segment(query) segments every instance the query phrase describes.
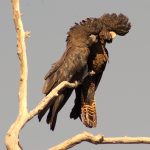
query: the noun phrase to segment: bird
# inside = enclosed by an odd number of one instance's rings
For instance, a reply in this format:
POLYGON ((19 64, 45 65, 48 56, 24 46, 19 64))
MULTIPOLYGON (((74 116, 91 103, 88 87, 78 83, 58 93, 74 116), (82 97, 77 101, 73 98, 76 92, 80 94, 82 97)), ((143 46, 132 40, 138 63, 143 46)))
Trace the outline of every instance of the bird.
POLYGON ((50 101, 43 109, 39 111, 38 116, 40 122, 47 111, 49 111, 47 117, 46 122, 50 125, 50 129, 54 131, 56 123, 58 113, 62 108, 65 104, 71 95, 74 90, 75 90, 76 95, 74 107, 72 109, 70 114, 70 118, 77 119, 78 117, 82 121, 85 126, 91 128, 96 127, 97 123, 96 106, 95 93, 101 79, 107 63, 109 58, 108 51, 106 48, 106 43, 111 43, 115 35, 119 35, 122 36, 126 35, 129 31, 131 27, 131 23, 129 21, 128 17, 123 14, 119 14, 113 13, 111 14, 107 13, 97 18, 88 18, 83 20, 79 23, 75 23, 75 25, 71 27, 67 34, 66 45, 66 49, 60 59, 53 64, 50 69, 46 75, 44 79, 45 79, 44 85, 42 90, 43 94, 47 95, 57 86, 64 81, 72 82, 76 82, 81 83, 75 88, 65 88, 59 92, 58 96, 50 101))

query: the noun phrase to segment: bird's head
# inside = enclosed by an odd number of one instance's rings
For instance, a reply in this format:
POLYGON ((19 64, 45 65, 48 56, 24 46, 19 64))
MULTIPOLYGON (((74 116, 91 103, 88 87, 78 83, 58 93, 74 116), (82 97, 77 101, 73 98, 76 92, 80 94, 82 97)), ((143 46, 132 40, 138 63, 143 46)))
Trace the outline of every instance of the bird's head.
POLYGON ((89 37, 88 44, 91 45, 95 43, 99 42, 99 39, 102 43, 106 44, 104 43, 111 43, 116 36, 117 34, 113 31, 109 31, 111 32, 104 30, 103 30, 99 33, 99 37, 98 35, 91 34, 89 37))
POLYGON ((118 15, 114 13, 110 14, 104 14, 101 18, 100 16, 100 21, 102 24, 102 28, 99 34, 100 40, 102 40, 108 43, 111 43, 112 41, 116 36, 117 35, 123 36, 127 34, 129 31, 131 27, 131 23, 129 21, 128 17, 124 16, 126 15, 120 14, 118 15))
POLYGON ((117 34, 113 31, 109 31, 105 28, 103 28, 99 34, 100 41, 103 43, 111 43, 116 36, 117 34))

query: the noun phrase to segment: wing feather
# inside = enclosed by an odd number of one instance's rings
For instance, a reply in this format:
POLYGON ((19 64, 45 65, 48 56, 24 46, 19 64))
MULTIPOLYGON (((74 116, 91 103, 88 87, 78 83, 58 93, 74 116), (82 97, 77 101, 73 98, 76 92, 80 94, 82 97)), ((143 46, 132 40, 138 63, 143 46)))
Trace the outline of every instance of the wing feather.
MULTIPOLYGON (((68 81, 70 82, 79 81, 83 78, 85 73, 88 71, 87 68, 87 61, 89 53, 89 49, 86 47, 81 47, 75 46, 77 47, 70 47, 64 54, 59 61, 56 62, 45 76, 45 82, 43 88, 43 92, 44 94, 48 94, 49 92, 63 81, 68 81)), ((47 105, 44 109, 40 111, 38 115, 39 121, 40 121, 47 111, 49 108, 49 112, 47 118, 47 123, 50 123, 51 129, 54 130, 56 122, 58 112, 59 112, 70 96, 73 90, 74 89, 63 89, 58 97, 52 100, 52 102, 47 105)))
POLYGON ((79 76, 78 78, 79 74, 81 79, 82 79, 82 74, 84 71, 86 65, 87 67, 87 58, 89 53, 89 49, 85 47, 71 47, 71 48, 67 50, 60 60, 54 64, 53 65, 52 67, 46 75, 45 77, 45 81, 42 92, 45 94, 47 94, 55 87, 63 81, 72 81, 72 79, 76 80, 78 79, 79 81, 79 76))

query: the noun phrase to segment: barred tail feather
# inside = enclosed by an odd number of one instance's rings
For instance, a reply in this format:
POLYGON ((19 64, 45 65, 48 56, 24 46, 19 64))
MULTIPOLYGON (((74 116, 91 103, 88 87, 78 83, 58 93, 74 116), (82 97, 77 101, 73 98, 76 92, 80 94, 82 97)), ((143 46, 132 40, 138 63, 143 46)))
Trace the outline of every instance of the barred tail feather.
POLYGON ((91 128, 96 127, 97 123, 96 107, 96 101, 93 101, 89 103, 85 102, 83 102, 81 108, 81 120, 85 126, 91 128))

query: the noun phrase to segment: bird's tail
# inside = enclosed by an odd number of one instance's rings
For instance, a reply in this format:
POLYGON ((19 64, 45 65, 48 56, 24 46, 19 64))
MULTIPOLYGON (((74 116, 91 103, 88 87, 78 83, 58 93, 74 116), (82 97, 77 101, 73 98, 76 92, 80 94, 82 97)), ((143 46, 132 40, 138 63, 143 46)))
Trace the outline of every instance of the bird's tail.
POLYGON ((50 129, 53 130, 54 130, 56 124, 58 112, 60 111, 70 96, 73 90, 74 89, 66 89, 64 92, 57 97, 52 100, 51 103, 48 104, 44 109, 39 112, 38 117, 38 118, 40 122, 42 118, 48 110, 49 108, 49 113, 48 113, 46 122, 49 124, 50 124, 50 129))
POLYGON ((73 108, 72 109, 71 113, 70 114, 70 118, 77 119, 79 117, 80 119, 81 109, 81 101, 82 103, 81 98, 81 86, 79 85, 75 90, 76 96, 75 100, 75 104, 73 108))
POLYGON ((91 128, 96 127, 97 123, 96 107, 96 101, 94 100, 89 103, 85 102, 82 103, 81 108, 81 120, 85 126, 91 128))
POLYGON ((96 106, 96 102, 94 97, 95 91, 95 84, 93 88, 92 84, 93 85, 89 80, 91 79, 84 81, 85 85, 86 86, 83 86, 84 84, 83 85, 78 87, 75 89, 76 95, 75 104, 70 114, 70 118, 77 119, 79 117, 85 126, 91 128, 96 127, 97 123, 96 106))
POLYGON ((63 102, 63 100, 64 96, 62 95, 61 94, 51 106, 49 112, 47 116, 47 120, 45 121, 49 124, 50 124, 51 131, 52 130, 54 130, 56 123, 58 113, 63 106, 65 102, 63 102))

